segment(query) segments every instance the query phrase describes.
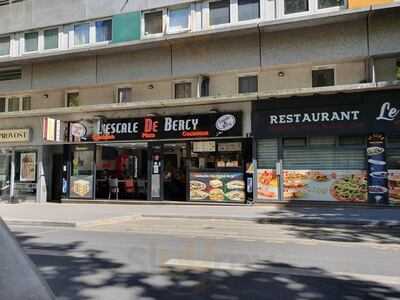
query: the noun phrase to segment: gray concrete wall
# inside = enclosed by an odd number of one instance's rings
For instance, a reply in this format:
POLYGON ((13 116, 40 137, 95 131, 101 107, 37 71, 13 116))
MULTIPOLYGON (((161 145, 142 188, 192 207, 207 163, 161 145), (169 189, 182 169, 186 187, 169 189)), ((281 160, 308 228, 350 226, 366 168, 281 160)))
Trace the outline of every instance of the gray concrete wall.
POLYGON ((0 34, 27 30, 28 29, 46 27, 70 23, 79 21, 104 17, 126 12, 144 10, 178 4, 193 2, 190 0, 148 0, 144 1, 130 0, 125 4, 126 0, 28 0, 23 1, 23 2, 0 7, 0 34))
POLYGON ((367 56, 368 52, 367 43, 367 36, 365 20, 357 20, 359 21, 346 22, 326 25, 295 29, 282 32, 265 32, 262 36, 262 61, 263 67, 279 65, 284 65, 304 63, 323 63, 341 60, 358 58, 367 56))
POLYGON ((370 47, 371 55, 378 55, 394 53, 399 53, 400 51, 400 11, 396 10, 389 13, 375 13, 370 19, 370 47))

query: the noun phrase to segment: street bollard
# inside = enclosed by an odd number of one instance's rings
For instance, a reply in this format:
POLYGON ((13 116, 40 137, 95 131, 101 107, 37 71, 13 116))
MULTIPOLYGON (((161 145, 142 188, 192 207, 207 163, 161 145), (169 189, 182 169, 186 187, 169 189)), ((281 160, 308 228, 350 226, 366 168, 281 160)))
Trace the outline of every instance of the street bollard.
POLYGON ((0 219, 0 299, 9 300, 55 300, 55 297, 45 280, 41 276, 33 263, 24 252, 15 238, 1 218, 0 219))

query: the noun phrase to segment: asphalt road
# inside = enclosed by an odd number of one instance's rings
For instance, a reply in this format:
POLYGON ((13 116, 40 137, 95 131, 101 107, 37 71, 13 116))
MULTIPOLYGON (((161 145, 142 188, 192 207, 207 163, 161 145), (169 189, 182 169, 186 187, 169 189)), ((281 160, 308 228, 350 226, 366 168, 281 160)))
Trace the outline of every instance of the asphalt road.
POLYGON ((59 299, 115 299, 119 300, 152 299, 195 299, 236 300, 269 299, 273 300, 288 299, 308 300, 329 299, 335 300, 400 299, 400 232, 393 231, 379 232, 368 229, 295 226, 285 226, 238 221, 157 219, 138 219, 133 221, 74 229, 30 227, 15 226, 11 228, 28 254, 39 268, 59 299))

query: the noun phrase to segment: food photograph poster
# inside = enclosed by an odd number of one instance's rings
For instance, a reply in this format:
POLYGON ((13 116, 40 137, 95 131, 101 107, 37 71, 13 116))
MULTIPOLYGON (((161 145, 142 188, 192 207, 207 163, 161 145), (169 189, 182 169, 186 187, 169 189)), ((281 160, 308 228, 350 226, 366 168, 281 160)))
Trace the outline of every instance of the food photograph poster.
POLYGON ((193 201, 228 201, 245 202, 245 183, 242 173, 222 173, 192 172, 190 175, 190 199, 193 201))
MULTIPOLYGON (((303 200, 326 201, 353 202, 366 202, 368 195, 367 172, 359 170, 284 170, 284 200, 303 200)), ((275 170, 271 169, 259 169, 257 173, 257 193, 259 199, 268 200, 278 200, 278 181, 275 170)))
POLYGON ((28 153, 21 153, 20 160, 20 181, 23 182, 32 182, 36 180, 36 152, 32 152, 28 153))

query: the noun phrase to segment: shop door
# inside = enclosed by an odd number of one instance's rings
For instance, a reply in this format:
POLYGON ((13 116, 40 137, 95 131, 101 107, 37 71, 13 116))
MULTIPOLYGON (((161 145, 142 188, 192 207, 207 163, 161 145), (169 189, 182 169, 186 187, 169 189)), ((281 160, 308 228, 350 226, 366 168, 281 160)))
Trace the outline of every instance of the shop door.
POLYGON ((11 153, 4 153, 0 154, 0 202, 9 201, 10 197, 10 192, 11 182, 10 178, 11 162, 11 153))
POLYGON ((71 156, 71 169, 69 191, 69 195, 71 198, 92 199, 94 198, 94 186, 95 152, 95 147, 92 145, 84 146, 73 146, 71 156))
POLYGON ((58 202, 61 200, 63 192, 63 179, 64 155, 62 154, 54 154, 53 156, 53 160, 52 181, 53 179, 52 186, 52 193, 51 197, 50 202, 58 202))
POLYGON ((164 174, 164 183, 163 181, 164 189, 164 199, 172 201, 185 201, 187 197, 186 193, 187 191, 187 181, 188 159, 188 143, 169 143, 163 145, 164 174))

